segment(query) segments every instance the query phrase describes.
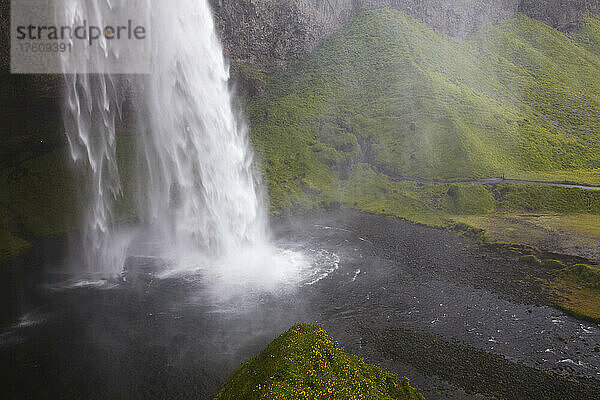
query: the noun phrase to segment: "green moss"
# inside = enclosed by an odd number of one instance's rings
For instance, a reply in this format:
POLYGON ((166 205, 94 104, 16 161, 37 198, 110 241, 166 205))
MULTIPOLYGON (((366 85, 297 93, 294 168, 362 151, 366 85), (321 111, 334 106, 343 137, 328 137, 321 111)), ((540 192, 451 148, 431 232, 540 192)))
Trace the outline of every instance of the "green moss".
POLYGON ((481 243, 489 242, 489 236, 485 230, 471 225, 466 223, 460 222, 452 222, 445 227, 450 230, 458 233, 464 236, 472 238, 481 243))
POLYGON ((26 250, 31 246, 28 242, 22 239, 17 237, 6 231, 0 229, 0 262, 2 262, 17 256, 22 253, 26 250))
POLYGON ((529 211, 536 211, 560 213, 579 213, 600 214, 600 191, 596 191, 574 188, 533 185, 510 184, 512 185, 499 185, 498 190, 502 196, 502 200, 500 206, 505 209, 529 211))
POLYGON ((600 18, 587 18, 585 23, 580 30, 573 34, 572 38, 583 47, 590 52, 600 57, 600 18))
POLYGON ((515 173, 504 176, 508 179, 524 180, 529 181, 555 183, 574 184, 578 184, 586 186, 593 186, 600 187, 600 169, 576 169, 572 170, 552 171, 534 171, 515 173))
POLYGON ((496 202, 492 194, 484 187, 480 185, 455 185, 450 186, 443 201, 443 207, 451 213, 459 215, 472 214, 484 214, 493 211, 496 205, 496 202))
POLYGON ((391 182, 387 176, 376 172, 369 166, 365 164, 359 164, 352 172, 348 180, 344 181, 341 185, 340 191, 341 201, 345 206, 375 213, 398 216, 410 221, 434 225, 442 225, 445 220, 443 213, 425 204, 420 196, 422 194, 410 190, 410 186, 391 182))
MULTIPOLYGON (((76 175, 67 148, 63 146, 41 156, 21 160, 8 166, 0 171, 0 231, 11 232, 11 236, 22 237, 30 241, 40 238, 64 233, 76 229, 83 211, 80 205, 86 202, 85 193, 80 193, 78 183, 82 177, 76 175)), ((117 157, 121 174, 124 195, 117 200, 115 214, 116 219, 121 221, 132 217, 133 202, 132 197, 132 160, 134 160, 133 140, 124 134, 119 140, 117 157)), ((5 235, 0 238, 0 245, 4 248, 10 246, 8 242, 4 243, 5 235)))
MULTIPOLYGON (((597 170, 600 166, 600 145, 596 132, 600 131, 600 58, 577 38, 569 37, 543 24, 523 16, 483 30, 463 43, 435 32, 399 11, 378 10, 363 13, 355 17, 339 32, 327 40, 306 59, 270 77, 266 93, 251 100, 248 107, 252 123, 252 137, 263 161, 273 209, 302 205, 310 207, 348 197, 346 180, 355 175, 364 175, 365 165, 390 178, 408 176, 440 180, 455 180, 499 176, 535 176, 544 180, 598 182, 597 170)), ((435 206, 453 213, 486 212, 494 208, 492 198, 481 188, 459 189, 458 201, 435 206)), ((390 208, 386 196, 372 195, 377 205, 368 203, 364 192, 358 200, 370 210, 390 208)), ((594 30, 598 21, 590 18, 585 29, 594 30)), ((505 207, 521 206, 509 199, 505 207)), ((595 43, 596 37, 591 35, 588 42, 595 43)))
POLYGON ((249 64, 243 64, 238 67, 240 72, 245 74, 255 79, 257 79, 263 82, 267 82, 267 74, 257 70, 253 68, 253 66, 249 64))
POLYGON ((565 268, 565 264, 562 262, 558 260, 553 260, 549 259, 541 262, 541 265, 546 268, 551 269, 560 269, 565 268))
POLYGON ((521 255, 521 260, 530 265, 534 266, 538 266, 542 265, 542 262, 534 255, 523 255, 522 257, 521 255))
POLYGON ((564 309, 581 318, 589 319, 597 322, 600 321, 600 269, 586 265, 580 264, 564 268, 559 271, 553 285, 554 290, 558 297, 557 304, 564 309))
POLYGON ((9 230, 33 237, 41 237, 63 232, 74 227, 74 222, 80 210, 77 204, 73 177, 67 166, 67 153, 62 149, 35 158, 27 160, 0 171, 0 180, 2 188, 0 192, 0 206, 3 210, 4 214, 10 216, 9 230))
POLYGON ((600 290, 600 269, 592 267, 588 265, 582 264, 578 264, 564 269, 560 272, 559 276, 563 279, 579 284, 587 288, 591 289, 600 290))
POLYGON ((260 354, 244 363, 234 372, 225 386, 217 396, 215 400, 292 399, 308 399, 347 400, 351 399, 380 400, 387 399, 424 400, 417 390, 411 387, 407 380, 400 379, 395 375, 376 366, 369 365, 362 360, 347 354, 328 336, 324 330, 314 325, 301 324, 295 326, 276 339, 260 354))

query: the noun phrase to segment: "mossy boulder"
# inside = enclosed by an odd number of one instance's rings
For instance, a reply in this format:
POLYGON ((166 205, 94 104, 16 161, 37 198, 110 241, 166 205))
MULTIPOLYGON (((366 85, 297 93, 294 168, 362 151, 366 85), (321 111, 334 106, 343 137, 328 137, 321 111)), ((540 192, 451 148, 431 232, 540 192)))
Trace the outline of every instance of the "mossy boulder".
POLYGON ((343 400, 354 399, 377 400, 424 400, 423 396, 414 388, 410 386, 409 382, 379 367, 368 364, 355 356, 347 355, 319 326, 304 324, 300 324, 293 327, 276 339, 260 354, 244 363, 234 372, 225 386, 214 400, 295 399, 311 399, 343 400))
POLYGON ((599 268, 583 264, 579 264, 560 269, 556 274, 556 278, 553 284, 553 288, 558 296, 557 305, 567 311, 580 318, 598 323, 600 320, 600 270, 599 268))

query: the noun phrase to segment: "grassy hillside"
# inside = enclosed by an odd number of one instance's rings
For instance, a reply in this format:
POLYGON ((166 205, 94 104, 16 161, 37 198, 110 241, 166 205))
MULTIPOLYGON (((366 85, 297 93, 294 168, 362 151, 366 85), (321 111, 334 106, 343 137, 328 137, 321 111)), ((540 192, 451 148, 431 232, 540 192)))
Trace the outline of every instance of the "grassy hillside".
POLYGON ((588 18, 585 24, 582 29, 572 35, 573 39, 577 42, 583 47, 590 52, 600 57, 600 19, 596 18, 588 18))
POLYGON ((565 268, 559 271, 553 286, 558 296, 558 304, 563 308, 578 316, 592 320, 596 322, 600 321, 600 269, 581 264, 565 268))
POLYGON ((569 37, 541 23, 522 16, 479 32, 466 42, 460 42, 433 31, 397 10, 379 10, 360 14, 306 59, 286 71, 267 77, 267 94, 252 100, 249 106, 253 139, 262 157, 275 209, 308 203, 316 198, 327 203, 345 199, 345 188, 356 186, 352 180, 369 169, 383 179, 405 176, 448 180, 499 176, 600 184, 600 79, 600 57, 596 52, 599 20, 590 19, 580 34, 569 37))
POLYGON ((362 360, 344 353, 340 347, 318 326, 300 324, 292 328, 276 339, 260 354, 244 363, 234 372, 225 386, 215 400, 301 399, 346 400, 350 399, 381 400, 424 400, 424 397, 406 381, 378 367, 367 364, 362 360))

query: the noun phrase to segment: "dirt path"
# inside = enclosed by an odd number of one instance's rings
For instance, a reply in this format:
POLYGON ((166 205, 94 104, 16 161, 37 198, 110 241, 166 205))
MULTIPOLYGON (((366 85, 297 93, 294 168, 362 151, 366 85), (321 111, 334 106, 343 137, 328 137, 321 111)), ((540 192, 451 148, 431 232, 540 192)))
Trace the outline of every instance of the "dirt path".
POLYGON ((600 191, 600 187, 596 186, 589 186, 576 184, 534 181, 499 178, 485 178, 474 180, 442 181, 444 180, 431 180, 419 178, 402 176, 397 176, 389 179, 396 182, 407 182, 426 183, 438 185, 456 184, 461 185, 470 184, 487 185, 510 184, 520 184, 544 186, 548 186, 572 188, 577 188, 587 190, 600 191))

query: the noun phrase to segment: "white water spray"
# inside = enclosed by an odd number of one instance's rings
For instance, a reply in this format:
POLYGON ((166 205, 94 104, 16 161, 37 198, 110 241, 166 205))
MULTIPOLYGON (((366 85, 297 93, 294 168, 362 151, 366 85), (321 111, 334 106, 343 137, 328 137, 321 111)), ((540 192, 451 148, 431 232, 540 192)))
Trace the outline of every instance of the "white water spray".
MULTIPOLYGON (((136 214, 146 236, 159 239, 154 241, 161 249, 157 256, 167 260, 172 271, 201 269, 231 290, 231 283, 248 282, 270 290, 280 282, 298 281, 297 266, 303 263, 301 256, 278 250, 270 244, 263 202, 253 168, 253 154, 248 142, 247 127, 234 112, 228 83, 229 73, 215 29, 211 10, 206 0, 150 1, 152 23, 152 73, 137 80, 141 101, 136 104, 137 125, 136 214)), ((121 191, 116 160, 115 119, 119 114, 118 84, 111 75, 84 75, 66 75, 66 126, 74 160, 83 165, 88 173, 89 208, 83 226, 83 244, 88 266, 103 274, 115 275, 122 271, 128 241, 119 240, 112 211, 121 191)), ((112 6, 107 1, 95 0, 87 3, 94 5, 98 25, 102 26, 112 6)), ((84 2, 65 0, 68 9, 80 10, 84 2)), ((110 48, 106 58, 90 59, 90 63, 110 63, 110 48)), ((81 18, 82 12, 76 11, 71 18, 81 18)))
POLYGON ((143 222, 161 228, 163 236, 168 238, 179 247, 185 246, 209 252, 212 257, 239 251, 245 247, 265 242, 267 232, 261 199, 257 192, 257 185, 252 163, 252 152, 249 146, 246 126, 233 112, 231 95, 228 87, 229 73, 214 26, 212 12, 205 0, 179 0, 175 2, 158 2, 154 4, 152 19, 153 30, 160 33, 153 36, 154 49, 152 73, 144 80, 146 108, 141 111, 140 121, 146 123, 139 135, 139 147, 142 151, 138 183, 139 212, 143 222))
MULTIPOLYGON (((115 202, 121 195, 121 186, 116 158, 116 146, 115 119, 120 117, 120 103, 116 77, 108 74, 89 74, 88 71, 97 71, 108 70, 107 65, 111 61, 108 52, 104 54, 89 52, 85 55, 87 63, 78 63, 65 52, 61 58, 65 81, 64 108, 64 123, 72 158, 79 169, 77 174, 81 181, 80 186, 82 200, 85 204, 81 234, 81 244, 82 250, 77 257, 85 266, 88 271, 115 275, 121 270, 125 257, 126 244, 117 239, 114 229, 113 207, 115 202)), ((110 6, 104 1, 92 1, 64 0, 56 9, 58 20, 66 22, 68 26, 76 26, 85 23, 101 26, 110 13, 110 6)), ((106 50, 106 41, 102 46, 106 50)))

